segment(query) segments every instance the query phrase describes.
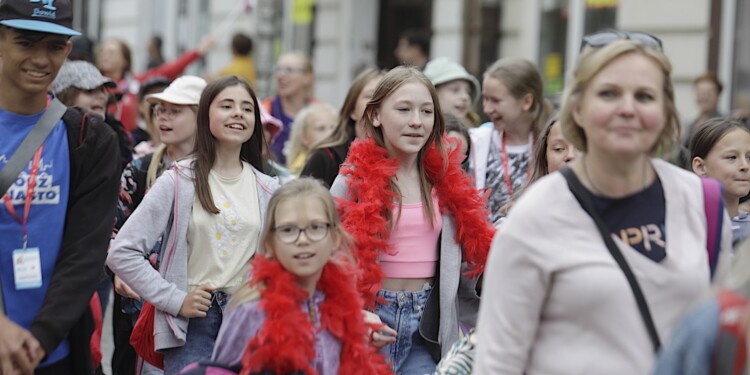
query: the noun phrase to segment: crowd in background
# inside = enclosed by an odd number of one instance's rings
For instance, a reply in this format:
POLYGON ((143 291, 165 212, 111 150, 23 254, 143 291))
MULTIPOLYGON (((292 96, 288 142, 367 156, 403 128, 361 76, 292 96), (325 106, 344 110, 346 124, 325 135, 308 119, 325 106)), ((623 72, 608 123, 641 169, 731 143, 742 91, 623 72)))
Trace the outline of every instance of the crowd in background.
POLYGON ((558 106, 546 99, 542 74, 533 62, 516 57, 500 57, 477 78, 455 61, 429 54, 429 32, 406 30, 393 52, 402 64, 388 71, 370 67, 355 76, 339 109, 314 97, 315 71, 309 56, 295 50, 280 54, 274 69, 275 95, 256 97, 252 39, 240 32, 231 39, 232 62, 216 74, 184 75, 185 69, 213 50, 218 41, 211 35, 172 61, 164 61, 158 36, 150 40, 148 70, 134 73, 129 45, 115 38, 95 44, 72 29, 70 2, 60 0, 54 17, 35 18, 50 7, 42 2, 0 2, 0 159, 5 163, 0 173, 0 374, 103 374, 101 345, 102 317, 110 300, 113 338, 112 374, 726 374, 744 370, 748 331, 750 213, 744 202, 750 195, 750 127, 747 110, 737 109, 726 117, 716 108, 723 84, 710 72, 694 80, 699 117, 683 125, 676 110, 671 65, 657 36, 639 32, 603 31, 586 36, 558 106))

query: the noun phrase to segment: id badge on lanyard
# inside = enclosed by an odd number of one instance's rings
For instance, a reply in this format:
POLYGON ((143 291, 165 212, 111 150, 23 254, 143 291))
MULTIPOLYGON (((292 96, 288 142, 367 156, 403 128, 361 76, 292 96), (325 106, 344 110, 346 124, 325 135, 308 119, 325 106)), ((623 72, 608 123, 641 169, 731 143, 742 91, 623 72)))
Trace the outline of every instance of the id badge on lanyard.
POLYGON ((7 193, 3 198, 5 206, 10 215, 22 226, 23 234, 23 247, 19 249, 15 249, 12 253, 13 272, 16 290, 32 289, 41 287, 43 283, 42 277, 40 249, 37 247, 28 247, 28 231, 27 226, 38 174, 44 145, 42 144, 36 152, 32 160, 31 168, 27 184, 27 190, 24 200, 23 218, 19 217, 7 193))

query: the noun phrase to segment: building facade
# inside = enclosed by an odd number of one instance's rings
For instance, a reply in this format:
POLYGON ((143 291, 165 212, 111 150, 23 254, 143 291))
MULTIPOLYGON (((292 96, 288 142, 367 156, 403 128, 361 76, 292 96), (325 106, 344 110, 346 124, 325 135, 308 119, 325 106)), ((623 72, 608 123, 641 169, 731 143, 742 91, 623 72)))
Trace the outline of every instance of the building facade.
POLYGON ((254 37, 256 42, 255 57, 259 75, 258 92, 262 96, 273 92, 272 68, 275 58, 285 50, 302 50, 312 55, 316 79, 315 96, 336 106, 340 105, 351 81, 362 68, 369 66, 391 67, 397 63, 393 54, 399 35, 404 29, 421 28, 431 31, 431 57, 447 57, 463 64, 473 74, 480 78, 484 69, 500 57, 514 56, 526 58, 536 63, 544 74, 546 94, 555 102, 564 87, 565 74, 573 64, 578 53, 582 36, 593 31, 610 28, 648 32, 662 38, 665 52, 672 62, 678 109, 685 121, 697 115, 692 86, 693 79, 706 71, 716 71, 725 86, 719 109, 725 113, 734 108, 750 109, 750 0, 211 0, 76 0, 78 26, 96 41, 115 36, 128 42, 132 49, 136 71, 146 65, 146 46, 151 35, 162 35, 167 60, 196 44, 205 33, 214 32, 221 36, 220 44, 202 63, 191 67, 191 72, 207 74, 218 71, 231 57, 228 41, 234 31, 240 30, 254 37))

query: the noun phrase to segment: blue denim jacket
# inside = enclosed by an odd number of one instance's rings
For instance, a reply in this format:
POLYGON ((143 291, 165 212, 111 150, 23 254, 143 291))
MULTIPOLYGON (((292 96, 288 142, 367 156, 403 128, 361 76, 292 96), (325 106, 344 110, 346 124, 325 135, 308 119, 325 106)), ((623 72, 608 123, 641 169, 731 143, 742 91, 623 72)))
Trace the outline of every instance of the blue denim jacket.
POLYGON ((701 305, 686 316, 675 330, 673 335, 667 346, 663 347, 658 357, 657 362, 652 374, 657 375, 708 375, 710 371, 712 356, 719 328, 719 303, 715 297, 701 305))

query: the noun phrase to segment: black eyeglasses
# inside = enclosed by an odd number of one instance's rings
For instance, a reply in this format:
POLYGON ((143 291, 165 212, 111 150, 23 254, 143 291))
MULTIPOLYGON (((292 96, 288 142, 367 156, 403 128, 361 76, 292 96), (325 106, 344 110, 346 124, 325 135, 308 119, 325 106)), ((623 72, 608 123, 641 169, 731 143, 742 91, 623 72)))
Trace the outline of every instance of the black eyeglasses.
POLYGON ((286 244, 292 244, 297 242, 301 233, 304 232, 308 239, 313 242, 319 241, 326 237, 332 224, 323 222, 314 222, 306 227, 302 228, 292 225, 284 225, 273 228, 273 230, 280 241, 286 244))
POLYGON ((655 50, 663 51, 662 41, 655 36, 647 33, 639 32, 631 32, 611 30, 607 31, 602 31, 584 36, 581 45, 580 52, 587 46, 598 48, 608 45, 608 44, 620 39, 627 39, 637 41, 641 43, 647 47, 657 49, 655 50))

